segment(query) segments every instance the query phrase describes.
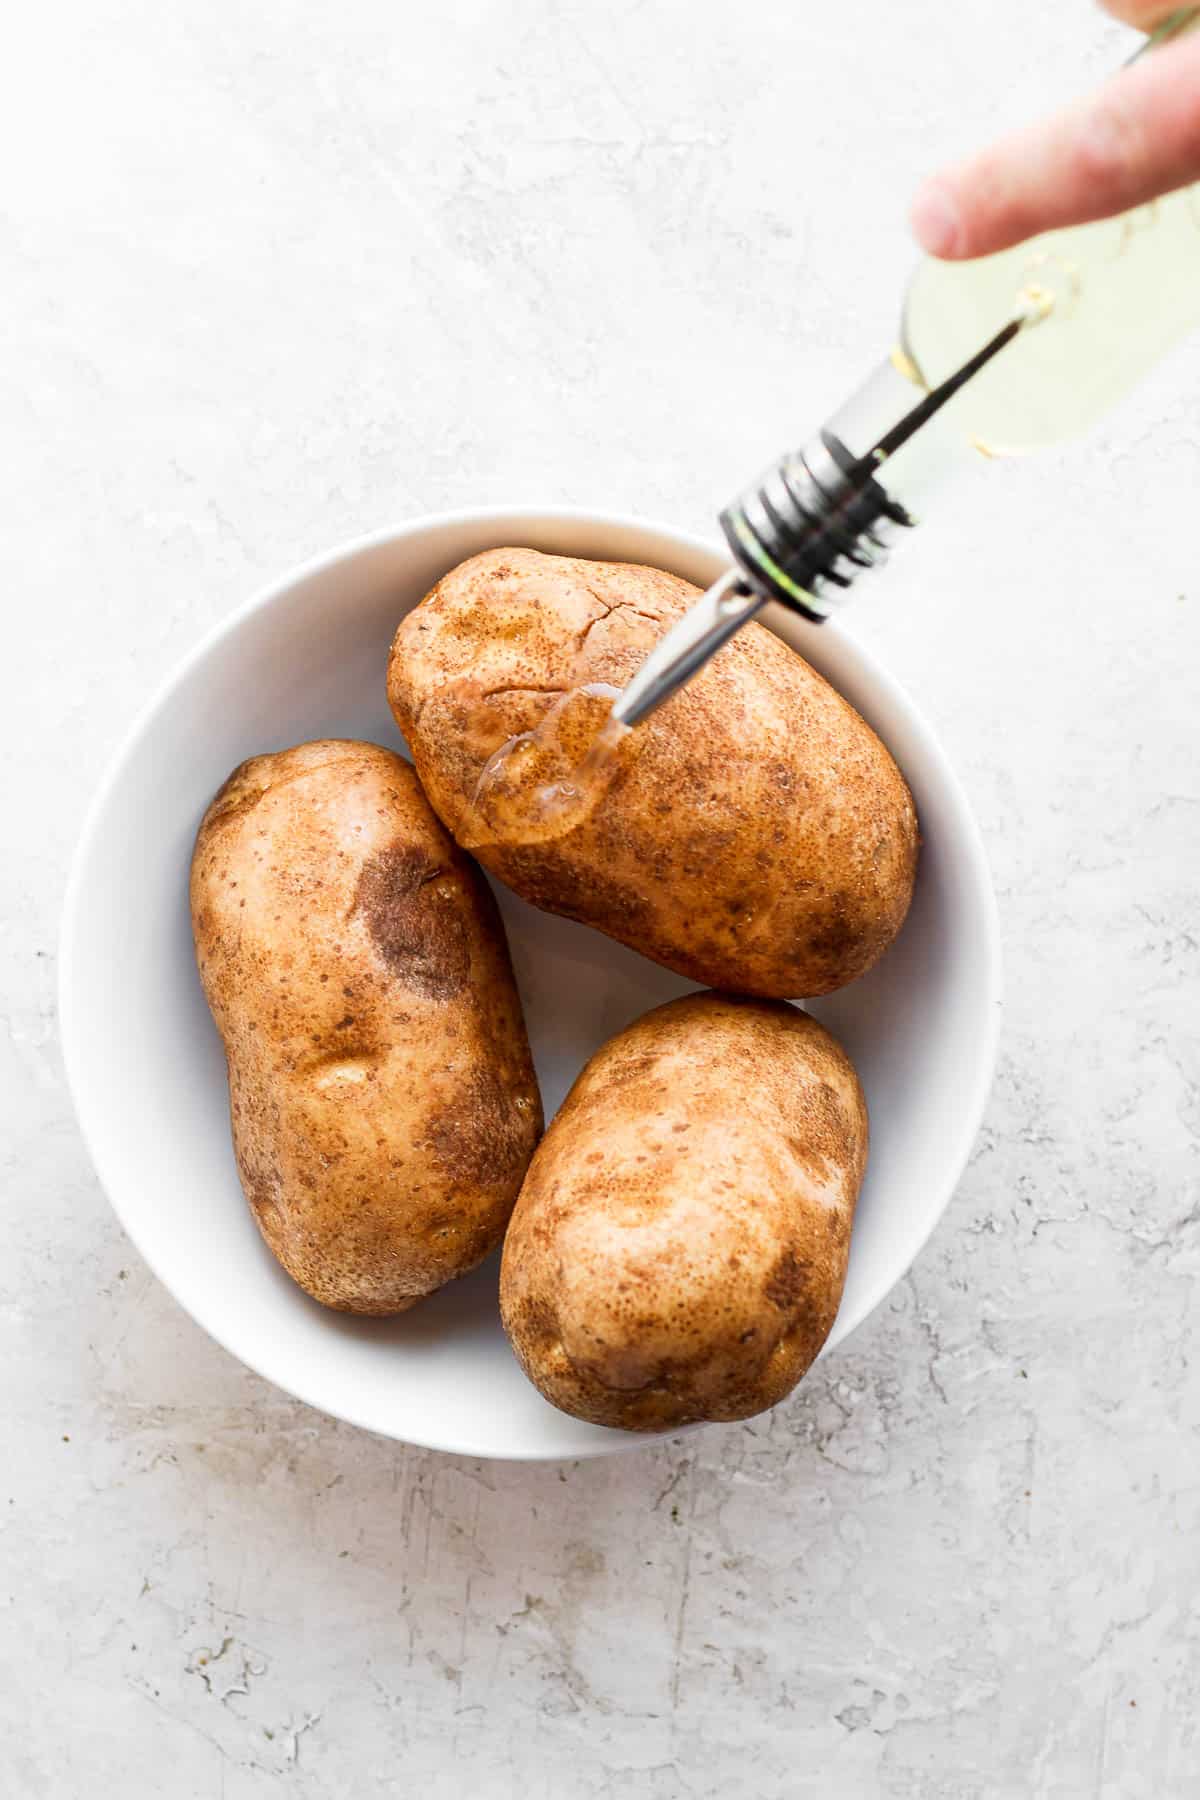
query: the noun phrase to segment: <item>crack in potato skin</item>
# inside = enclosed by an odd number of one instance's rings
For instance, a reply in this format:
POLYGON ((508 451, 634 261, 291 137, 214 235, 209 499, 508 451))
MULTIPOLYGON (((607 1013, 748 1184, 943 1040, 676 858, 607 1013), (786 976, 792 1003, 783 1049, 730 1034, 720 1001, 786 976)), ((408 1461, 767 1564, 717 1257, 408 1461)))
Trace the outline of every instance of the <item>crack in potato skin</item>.
POLYGON ((908 787, 886 748, 849 704, 771 632, 752 622, 683 690, 631 733, 599 805, 581 808, 577 826, 541 840, 520 830, 519 807, 509 807, 510 829, 473 837, 472 803, 484 765, 505 741, 535 730, 562 695, 594 683, 621 689, 661 634, 698 595, 691 585, 663 571, 507 548, 478 555, 452 571, 399 626, 387 675, 389 698, 433 806, 455 837, 470 842, 486 867, 533 905, 588 923, 693 981, 765 997, 816 996, 839 988, 868 970, 896 938, 911 902, 918 850, 917 820, 908 787))

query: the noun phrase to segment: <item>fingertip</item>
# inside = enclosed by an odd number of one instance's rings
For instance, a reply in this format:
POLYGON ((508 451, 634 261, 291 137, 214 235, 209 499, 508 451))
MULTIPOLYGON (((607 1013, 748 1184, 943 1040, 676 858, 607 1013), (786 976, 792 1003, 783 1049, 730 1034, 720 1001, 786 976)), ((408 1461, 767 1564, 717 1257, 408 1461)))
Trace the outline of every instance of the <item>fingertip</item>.
POLYGON ((910 227, 919 245, 927 254, 940 259, 953 260, 966 254, 966 233, 960 206, 942 180, 934 178, 925 182, 916 195, 910 209, 909 218, 910 227))
POLYGON ((1178 11, 1177 0, 1098 0, 1101 9, 1112 17, 1141 30, 1151 32, 1178 11))

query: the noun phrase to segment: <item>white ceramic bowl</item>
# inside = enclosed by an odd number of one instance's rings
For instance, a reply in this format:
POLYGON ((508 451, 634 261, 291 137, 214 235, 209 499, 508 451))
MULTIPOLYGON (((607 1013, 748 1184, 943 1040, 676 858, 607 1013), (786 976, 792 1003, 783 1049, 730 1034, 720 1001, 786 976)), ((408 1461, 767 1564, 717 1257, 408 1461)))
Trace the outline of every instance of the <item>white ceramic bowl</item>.
MULTIPOLYGON (((714 549, 670 529, 582 513, 484 511, 421 519, 331 553, 258 596, 206 638, 143 711, 99 789, 76 855, 66 898, 61 961, 61 1021, 66 1067, 84 1135, 109 1198, 139 1251, 184 1308, 224 1347, 271 1381, 325 1412, 394 1438, 482 1458, 571 1458, 632 1448, 648 1439, 580 1423, 551 1409, 522 1376, 498 1324, 497 1259, 395 1321, 358 1320, 321 1309, 283 1274, 262 1243, 240 1190, 230 1143, 224 1059, 194 969, 186 892, 194 833, 211 794, 243 757, 317 737, 349 736, 400 743, 385 700, 385 657, 398 621, 446 570, 474 552, 505 544, 662 566, 704 584, 724 565, 714 549)), ((904 1275, 950 1199, 977 1130, 992 1072, 999 1014, 999 954, 994 902, 978 833, 952 770, 913 704, 854 640, 831 625, 816 629, 782 614, 771 622, 863 713, 891 749, 912 786, 925 839, 914 906, 898 943, 870 975, 811 1009, 839 1035, 860 1071, 871 1115, 871 1161, 856 1217, 844 1300, 827 1348, 838 1345, 904 1275)), ((499 889, 549 1118, 590 1052, 629 1020, 691 986, 586 928, 537 912, 499 889)))

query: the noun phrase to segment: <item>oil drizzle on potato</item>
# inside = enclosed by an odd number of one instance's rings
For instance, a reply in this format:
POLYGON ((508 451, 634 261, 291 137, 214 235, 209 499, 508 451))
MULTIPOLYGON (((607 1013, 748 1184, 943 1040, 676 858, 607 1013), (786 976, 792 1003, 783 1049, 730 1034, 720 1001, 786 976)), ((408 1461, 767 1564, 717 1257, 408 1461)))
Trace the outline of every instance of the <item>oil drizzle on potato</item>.
POLYGON ((602 682, 572 688, 557 697, 534 729, 511 738, 490 756, 481 773, 458 839, 469 850, 498 840, 510 845, 546 844, 568 834, 589 818, 608 790, 621 765, 621 748, 631 729, 611 717, 611 707, 620 690, 602 682))

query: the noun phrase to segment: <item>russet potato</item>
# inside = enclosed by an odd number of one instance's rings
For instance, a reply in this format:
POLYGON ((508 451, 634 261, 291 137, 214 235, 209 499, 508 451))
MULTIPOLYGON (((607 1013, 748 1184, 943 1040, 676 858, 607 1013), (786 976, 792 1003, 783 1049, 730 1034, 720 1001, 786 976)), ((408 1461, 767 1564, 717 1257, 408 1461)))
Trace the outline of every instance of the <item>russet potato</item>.
POLYGON ((321 741, 254 758, 237 768, 210 805, 198 832, 191 872, 192 922, 200 976, 227 1055, 234 1146, 242 1184, 261 1233, 282 1266, 311 1296, 331 1307, 364 1314, 397 1313, 474 1266, 499 1242, 542 1127, 541 1105, 502 926, 486 881, 438 823, 409 764, 391 751, 364 742, 321 741))
POLYGON ((698 593, 686 581, 658 570, 505 548, 480 554, 450 571, 399 625, 387 675, 389 698, 433 807, 456 838, 471 847, 492 873, 537 907, 585 922, 684 976, 710 986, 758 996, 807 998, 836 989, 868 970, 896 937, 910 905, 917 857, 917 823, 909 789, 888 751, 855 710, 783 642, 755 622, 744 628, 689 685, 625 738, 596 801, 555 831, 523 830, 521 807, 510 802, 498 828, 480 833, 475 799, 487 760, 510 738, 534 730, 568 694, 594 683, 619 689, 698 593))
POLYGON ((787 1003, 700 993, 654 1009, 602 1047, 581 1073, 532 1160, 504 1242, 500 1304, 505 1327, 524 1371, 552 1404, 582 1420, 636 1430, 670 1430, 694 1421, 743 1419, 779 1402, 805 1373, 834 1323, 845 1275, 853 1214, 866 1163, 868 1131, 865 1103, 854 1069, 839 1045, 815 1020, 787 1003))

